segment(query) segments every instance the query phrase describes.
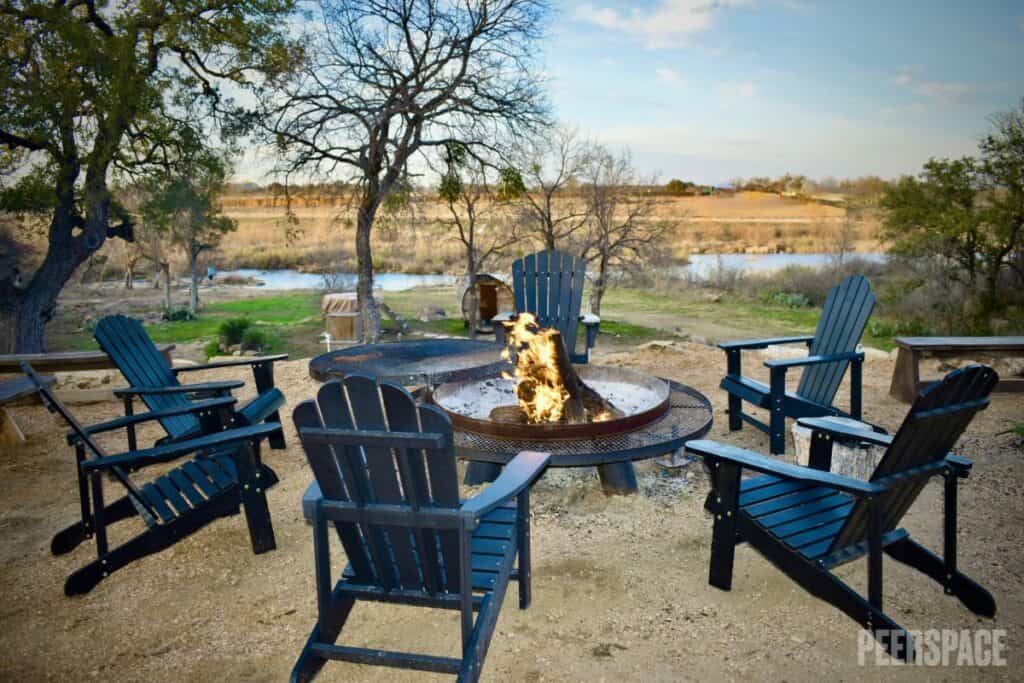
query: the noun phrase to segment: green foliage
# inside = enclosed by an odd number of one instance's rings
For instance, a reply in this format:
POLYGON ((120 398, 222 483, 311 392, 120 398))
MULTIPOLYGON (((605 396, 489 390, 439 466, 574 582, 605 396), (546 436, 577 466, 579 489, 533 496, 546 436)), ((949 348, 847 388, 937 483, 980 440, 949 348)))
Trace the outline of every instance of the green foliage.
POLYGON ((1018 267, 1024 254, 1024 104, 1023 100, 1018 109, 1000 114, 994 118, 995 130, 981 142, 978 156, 958 159, 931 159, 918 177, 905 177, 886 191, 880 205, 885 211, 881 236, 890 241, 896 254, 913 257, 940 257, 951 265, 942 272, 950 281, 962 283, 979 299, 981 315, 986 316, 1006 305, 1001 279, 1008 274, 1018 287, 1024 283, 1024 272, 1018 267))
POLYGON ((1015 423, 1011 430, 1015 434, 1019 436, 1024 436, 1024 423, 1015 423))
POLYGON ((924 322, 918 319, 900 320, 889 320, 874 318, 868 322, 868 330, 869 334, 875 337, 885 337, 890 338, 900 336, 925 336, 930 334, 930 330, 924 322))
POLYGON ((203 350, 205 357, 208 359, 212 357, 220 355, 222 352, 219 342, 215 340, 211 340, 204 345, 203 350))
POLYGON ((675 196, 680 196, 694 194, 696 193, 697 187, 694 183, 680 180, 681 179, 671 179, 665 186, 665 191, 669 194, 675 196))
POLYGON ((173 322, 189 321, 197 319, 196 317, 191 311, 186 308, 182 308, 180 309, 164 309, 162 315, 162 319, 166 321, 173 322))
POLYGON ((268 345, 267 335, 262 331, 253 327, 248 327, 241 335, 240 343, 242 351, 250 350, 261 351, 265 349, 268 345))
POLYGON ((253 323, 249 318, 235 318, 226 320, 219 325, 218 332, 219 340, 222 347, 226 348, 230 346, 241 344, 245 333, 253 323))
POLYGON ((790 308, 802 308, 811 306, 812 302, 808 297, 803 294, 799 293, 779 291, 775 291, 766 294, 764 297, 765 303, 783 306, 790 308))
POLYGON ((520 197, 527 192, 524 179, 521 174, 517 169, 510 167, 503 167, 499 169, 499 175, 496 190, 496 195, 499 200, 506 201, 520 197))

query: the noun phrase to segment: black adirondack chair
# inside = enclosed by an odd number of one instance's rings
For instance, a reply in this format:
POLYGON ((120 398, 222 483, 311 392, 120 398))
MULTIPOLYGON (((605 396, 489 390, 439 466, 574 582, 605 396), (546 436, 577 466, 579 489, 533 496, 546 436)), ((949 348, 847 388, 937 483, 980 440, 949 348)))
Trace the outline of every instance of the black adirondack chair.
POLYGON ((20 367, 36 386, 46 408, 59 414, 69 426, 68 442, 75 448, 81 520, 54 535, 50 549, 55 556, 69 553, 85 540, 96 536, 97 559, 72 573, 65 582, 64 593, 70 596, 89 592, 103 579, 137 559, 160 552, 218 518, 238 514, 240 506, 244 506, 253 549, 256 554, 275 549, 275 539, 264 491, 278 481, 275 472, 260 462, 259 443, 273 434, 280 425, 266 424, 223 430, 223 423, 231 417, 234 398, 224 397, 197 402, 156 412, 128 416, 90 426, 82 426, 27 363, 20 367), (188 414, 205 423, 206 435, 157 447, 109 455, 94 441, 93 436, 149 421, 188 414), (112 549, 108 542, 107 528, 115 522, 138 515, 145 522, 146 530, 112 549), (139 487, 129 477, 131 472, 151 465, 173 461, 190 454, 202 454, 139 487), (108 476, 125 488, 125 495, 106 505, 102 483, 108 476))
MULTIPOLYGON (((600 320, 596 315, 580 313, 585 282, 585 260, 555 249, 529 255, 513 262, 513 290, 516 313, 528 312, 534 315, 541 327, 554 327, 560 332, 571 362, 576 363, 587 363, 599 331, 600 320), (585 349, 580 353, 576 352, 578 330, 581 322, 585 329, 585 349)), ((511 321, 515 314, 503 313, 493 319, 497 342, 505 344, 505 331, 500 323, 511 321)))
MULTIPOLYGON (((112 315, 101 319, 94 329, 94 337, 132 386, 114 391, 124 402, 126 415, 133 414, 133 399, 138 396, 150 410, 159 413, 189 405, 192 397, 223 396, 244 385, 240 380, 233 380, 181 385, 178 374, 201 370, 250 365, 253 371, 258 396, 239 408, 235 421, 246 425, 262 422, 281 424, 278 411, 285 401, 283 394, 274 386, 273 363, 288 357, 284 354, 173 368, 163 358, 139 321, 122 315, 112 315)), ((182 411, 172 416, 160 418, 160 424, 168 434, 167 441, 189 439, 201 434, 199 419, 189 411, 182 411)), ((269 437, 271 448, 280 449, 285 447, 283 433, 280 429, 269 437)), ((135 433, 133 425, 128 432, 129 448, 136 448, 135 433)))
POLYGON ((296 407, 293 418, 316 480, 302 500, 304 513, 313 523, 319 619, 292 672, 292 681, 310 681, 328 659, 456 674, 459 681, 477 681, 510 578, 519 580, 519 607, 525 609, 530 603, 529 487, 547 465, 547 454, 523 452, 506 467, 499 479, 474 498, 460 502, 451 424, 441 410, 429 405, 417 406, 411 395, 399 386, 354 374, 341 381, 328 382, 320 389, 317 401, 307 400, 296 407), (357 599, 459 610, 461 614, 462 653, 456 658, 341 646, 335 643, 357 599), (333 523, 350 564, 332 588, 327 524, 333 523))
POLYGON ((785 418, 844 416, 860 419, 862 412, 862 365, 864 357, 856 348, 877 300, 866 277, 855 275, 847 278, 828 293, 815 335, 725 342, 719 345, 727 354, 727 373, 719 385, 728 393, 729 430, 741 430, 744 420, 770 435, 770 452, 777 455, 785 452, 785 418), (742 376, 741 355, 743 350, 765 348, 771 344, 807 343, 810 355, 801 358, 764 361, 770 370, 770 385, 742 376), (832 404, 848 364, 851 369, 850 412, 846 413, 832 404), (798 367, 804 368, 796 393, 786 392, 786 371, 798 367), (767 424, 743 412, 743 400, 769 411, 769 420, 767 424))
POLYGON ((988 395, 999 379, 991 368, 975 365, 956 371, 921 392, 895 436, 852 429, 825 417, 799 420, 813 430, 810 467, 795 466, 742 449, 704 440, 686 443, 687 450, 703 456, 712 476, 713 490, 706 507, 715 515, 710 566, 710 584, 728 591, 731 585, 735 546, 744 540, 807 591, 835 606, 870 631, 894 657, 912 660, 914 644, 909 634, 882 610, 882 553, 916 569, 941 584, 947 594, 955 596, 975 614, 992 618, 997 608, 990 593, 959 571, 957 560, 957 480, 968 476, 972 463, 950 452, 977 412, 988 406, 988 395), (937 474, 945 479, 944 550, 942 559, 912 540, 899 523, 929 479, 937 474), (887 445, 886 453, 868 482, 830 474, 831 446, 838 439, 887 445), (866 600, 831 572, 835 567, 867 554, 868 596, 866 600), (759 472, 764 476, 741 479, 743 470, 759 472))

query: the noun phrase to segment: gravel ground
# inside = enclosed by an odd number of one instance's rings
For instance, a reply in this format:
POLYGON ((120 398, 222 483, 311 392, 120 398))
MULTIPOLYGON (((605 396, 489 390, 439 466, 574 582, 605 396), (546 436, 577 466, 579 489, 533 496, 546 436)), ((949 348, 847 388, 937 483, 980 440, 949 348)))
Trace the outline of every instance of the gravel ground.
MULTIPOLYGON (((593 471, 552 471, 537 485, 534 496, 534 605, 521 612, 507 599, 484 668, 484 680, 546 681, 777 680, 863 679, 1019 680, 1024 657, 1024 593, 1022 587, 1024 524, 1022 443, 1004 432, 1012 419, 1024 419, 1024 397, 1000 393, 963 438, 957 452, 976 461, 975 471, 961 489, 960 566, 994 593, 1000 610, 995 620, 979 620, 929 580, 895 562, 886 562, 885 610, 906 628, 1006 628, 1009 667, 983 668, 858 667, 856 624, 832 607, 809 596, 750 548, 738 549, 732 592, 722 592, 707 585, 711 523, 701 506, 709 486, 699 464, 674 477, 650 462, 640 466, 640 496, 605 498, 593 471)), ((298 500, 312 478, 288 418, 284 419, 289 448, 264 454, 282 480, 269 494, 279 549, 259 557, 251 553, 243 516, 220 520, 172 548, 119 571, 87 595, 68 600, 61 591, 66 575, 91 558, 90 544, 56 559, 48 553, 51 535, 77 517, 72 453, 63 441, 64 427, 38 406, 14 409, 30 438, 26 445, 0 454, 0 592, 0 680, 284 681, 316 617, 311 535, 301 516, 298 500)), ((459 645, 456 613, 365 603, 357 607, 341 639, 347 644, 455 655, 459 645)), ((714 400, 716 423, 711 437, 766 452, 767 437, 750 429, 727 433, 724 394, 716 386, 725 366, 721 351, 681 343, 629 353, 598 354, 594 362, 644 369, 694 386, 714 400)), ((892 430, 907 409, 887 396, 892 360, 868 360, 865 371, 865 417, 892 430)), ((903 524, 924 545, 941 550, 941 486, 928 486, 903 524)), ((317 390, 302 360, 280 364, 276 377, 292 408, 317 390)), ((410 672, 330 663, 321 681, 410 680, 410 672)), ((74 406, 83 422, 115 417, 117 403, 74 406)), ((838 573, 859 590, 867 588, 864 561, 842 567, 838 573)), ((135 522, 122 522, 113 539, 126 539, 139 528, 135 522)), ((335 572, 343 566, 342 550, 336 548, 335 572)), ((416 673, 415 680, 449 680, 416 673)), ((761 364, 752 359, 745 364, 756 372, 761 364)))

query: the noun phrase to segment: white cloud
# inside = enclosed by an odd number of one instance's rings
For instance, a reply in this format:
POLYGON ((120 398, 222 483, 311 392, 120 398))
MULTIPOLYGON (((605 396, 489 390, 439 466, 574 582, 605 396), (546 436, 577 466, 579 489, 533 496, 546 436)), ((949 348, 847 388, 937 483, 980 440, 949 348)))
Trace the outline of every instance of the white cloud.
POLYGON ((994 86, 984 86, 977 84, 949 81, 933 81, 920 79, 913 75, 909 69, 904 69, 893 78, 893 83, 899 86, 907 88, 915 94, 932 99, 942 100, 948 102, 958 102, 985 90, 991 90, 994 86))
POLYGON ((685 84, 686 80, 682 74, 673 68, 664 67, 655 69, 655 74, 658 80, 665 83, 680 85, 685 84))
POLYGON ((686 46, 691 35, 709 30, 712 26, 716 13, 727 8, 748 4, 752 0, 663 0, 655 8, 647 10, 634 9, 626 13, 609 7, 598 7, 588 2, 577 6, 574 12, 576 19, 610 30, 619 31, 642 41, 651 49, 686 46))
POLYGON ((743 99, 752 99, 757 93, 757 87, 755 83, 751 81, 745 81, 741 82, 727 82, 718 84, 717 91, 723 99, 729 101, 743 99))

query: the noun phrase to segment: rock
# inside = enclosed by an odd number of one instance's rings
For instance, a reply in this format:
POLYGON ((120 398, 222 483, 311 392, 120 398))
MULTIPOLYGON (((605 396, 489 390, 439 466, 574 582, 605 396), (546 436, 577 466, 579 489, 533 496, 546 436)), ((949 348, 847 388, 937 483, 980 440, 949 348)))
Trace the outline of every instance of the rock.
POLYGON ((668 340, 652 340, 636 347, 636 351, 660 351, 669 350, 678 351, 679 349, 675 341, 668 340))
POLYGON ((252 349, 243 352, 241 355, 247 357, 257 357, 261 355, 260 351, 252 349))
POLYGON ((434 304, 427 304, 420 309, 417 318, 422 322, 430 322, 444 319, 447 317, 444 309, 440 305, 434 304))
POLYGON ((806 345, 800 344, 795 344, 793 345, 770 345, 763 349, 759 352, 761 356, 770 359, 785 359, 806 357, 808 354, 806 345))
POLYGON ((866 346, 862 346, 859 350, 864 353, 866 360, 888 360, 890 357, 890 353, 876 348, 866 346))
POLYGON ((992 364, 993 368, 1003 377, 1019 377, 1024 376, 1024 358, 1000 358, 995 360, 992 364))

